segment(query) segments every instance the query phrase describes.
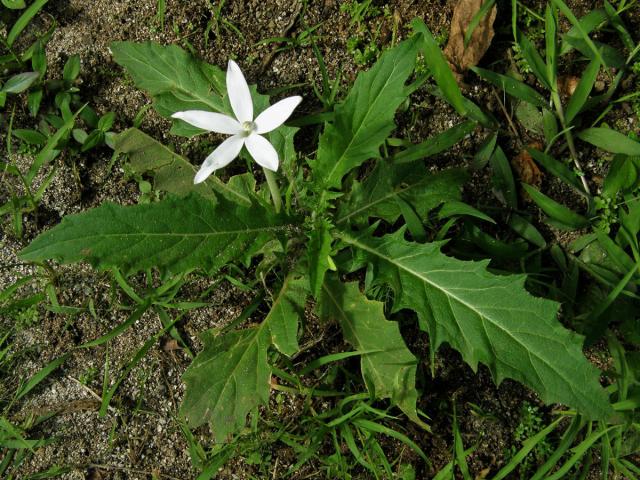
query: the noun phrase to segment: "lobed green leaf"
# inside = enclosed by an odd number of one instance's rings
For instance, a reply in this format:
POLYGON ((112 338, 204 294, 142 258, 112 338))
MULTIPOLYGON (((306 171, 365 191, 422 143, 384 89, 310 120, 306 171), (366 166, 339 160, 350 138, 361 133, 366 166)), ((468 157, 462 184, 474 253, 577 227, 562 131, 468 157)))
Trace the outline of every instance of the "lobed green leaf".
POLYGON ((171 274, 199 268, 212 272, 233 261, 244 260, 279 232, 287 228, 284 219, 257 205, 245 206, 231 202, 221 197, 214 201, 195 194, 182 198, 170 197, 157 203, 123 206, 107 203, 86 212, 65 217, 59 225, 41 234, 28 246, 20 252, 21 259, 29 261, 39 261, 54 259, 64 263, 87 261, 100 270, 116 267, 128 275, 154 266, 171 274))
POLYGON ((409 164, 394 165, 387 162, 379 162, 373 171, 362 183, 354 182, 350 192, 340 200, 336 217, 336 225, 343 225, 349 222, 356 224, 365 222, 370 218, 380 218, 392 224, 398 219, 402 212, 397 200, 399 199, 411 205, 421 219, 426 219, 428 212, 444 202, 460 199, 462 185, 467 177, 461 170, 452 170, 436 173, 429 172, 423 165, 409 164))
POLYGON ((283 353, 290 355, 298 351, 297 334, 299 321, 304 312, 304 306, 308 291, 305 286, 308 280, 296 274, 291 274, 286 279, 278 295, 274 300, 270 313, 259 326, 218 336, 213 329, 202 334, 204 348, 196 357, 183 376, 187 388, 180 412, 192 429, 209 422, 217 442, 222 442, 244 425, 248 413, 258 406, 268 402, 270 389, 271 369, 267 360, 267 350, 273 344, 283 353))
POLYGON ((417 360, 405 345, 397 323, 387 320, 384 315, 383 303, 369 300, 360 291, 357 282, 343 283, 334 278, 327 278, 323 286, 318 308, 319 317, 334 320, 340 324, 345 338, 356 350, 363 351, 361 358, 362 375, 371 395, 377 398, 390 398, 410 419, 422 425, 416 410, 417 394, 415 383, 417 360))
MULTIPOLYGON (((175 112, 187 110, 203 110, 228 113, 223 98, 226 91, 224 73, 218 68, 199 61, 176 45, 165 46, 152 42, 137 43, 133 42, 113 42, 110 47, 116 62, 125 68, 134 81, 137 87, 148 92, 154 99, 154 107, 163 117, 168 117, 175 112)), ((193 132, 200 132, 198 128, 193 132)))
POLYGON ((441 243, 418 244, 405 241, 403 228, 396 233, 380 238, 343 232, 339 235, 344 242, 367 254, 374 281, 389 284, 395 293, 393 312, 406 308, 416 311, 421 327, 429 333, 432 353, 445 341, 460 352, 465 360, 475 370, 479 361, 488 367, 498 384, 505 378, 513 378, 534 389, 546 403, 561 402, 577 408, 591 418, 605 419, 611 412, 607 394, 600 385, 598 371, 586 359, 582 353, 582 337, 563 328, 556 318, 558 303, 533 297, 524 289, 524 275, 500 276, 491 274, 486 270, 487 262, 465 262, 445 256, 440 251, 441 243))
POLYGON ((318 183, 326 188, 341 188, 343 176, 366 161, 380 156, 379 149, 394 128, 395 111, 407 96, 405 83, 413 70, 417 49, 417 38, 413 37, 386 51, 369 71, 360 74, 344 102, 336 106, 332 123, 327 123, 319 141, 317 158, 311 165, 314 177, 318 183))

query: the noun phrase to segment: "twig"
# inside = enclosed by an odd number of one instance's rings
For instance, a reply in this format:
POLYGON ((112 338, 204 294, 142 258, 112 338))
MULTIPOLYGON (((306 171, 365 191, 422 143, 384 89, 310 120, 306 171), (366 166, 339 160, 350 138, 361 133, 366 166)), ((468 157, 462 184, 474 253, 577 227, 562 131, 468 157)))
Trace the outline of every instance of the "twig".
MULTIPOLYGON (((88 393, 93 397, 99 401, 101 404, 102 402, 102 397, 96 393, 94 391, 74 377, 70 376, 66 377, 74 381, 88 393)), ((112 412, 116 412, 117 410, 115 408, 110 405, 107 406, 108 410, 112 412)))
POLYGON ((492 88, 492 91, 498 102, 504 115, 508 122, 510 128, 514 134, 519 143, 522 143, 520 136, 502 100, 497 93, 495 88, 492 88))

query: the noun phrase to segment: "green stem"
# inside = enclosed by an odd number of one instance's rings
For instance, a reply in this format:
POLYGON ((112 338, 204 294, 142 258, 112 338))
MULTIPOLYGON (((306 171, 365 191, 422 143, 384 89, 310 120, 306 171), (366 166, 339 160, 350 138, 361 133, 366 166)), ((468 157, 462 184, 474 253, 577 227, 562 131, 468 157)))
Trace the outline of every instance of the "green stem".
POLYGON ((282 204, 281 195, 276 179, 273 172, 267 168, 263 168, 264 173, 270 190, 271 195, 274 205, 276 213, 280 212, 282 204))

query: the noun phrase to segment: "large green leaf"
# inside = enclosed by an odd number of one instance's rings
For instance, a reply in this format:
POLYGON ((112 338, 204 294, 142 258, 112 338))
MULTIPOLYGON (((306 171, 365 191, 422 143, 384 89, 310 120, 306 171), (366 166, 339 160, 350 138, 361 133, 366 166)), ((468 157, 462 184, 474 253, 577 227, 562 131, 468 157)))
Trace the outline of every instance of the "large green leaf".
POLYGON ((274 300, 271 310, 267 317, 259 326, 218 336, 214 330, 207 331, 202 336, 204 347, 182 377, 187 387, 180 413, 187 419, 190 427, 194 428, 208 422, 211 424, 215 438, 219 442, 226 440, 229 434, 238 431, 244 424, 248 413, 258 406, 268 402, 271 369, 267 361, 267 350, 272 344, 288 356, 298 351, 297 334, 299 320, 304 312, 304 304, 308 293, 305 287, 307 280, 293 274, 286 278, 279 294, 274 300))
POLYGON ((429 172, 424 165, 408 164, 395 165, 385 162, 380 162, 370 175, 361 183, 356 181, 348 194, 340 201, 336 218, 336 224, 366 222, 370 217, 380 218, 390 223, 394 223, 402 213, 398 200, 404 201, 413 207, 420 218, 425 219, 428 212, 442 203, 451 200, 460 200, 462 183, 466 180, 466 175, 461 170, 450 170, 437 173, 429 172))
POLYGON ((344 102, 336 106, 332 123, 327 123, 319 141, 317 160, 312 163, 313 174, 317 181, 327 188, 340 188, 343 176, 348 172, 369 159, 379 157, 379 149, 387 137, 395 127, 394 120, 395 111, 408 95, 405 83, 414 68, 418 40, 414 36, 390 50, 386 51, 369 71, 360 74, 344 102))
POLYGON ((308 234, 307 251, 308 267, 311 292, 314 298, 318 298, 320 293, 326 272, 332 267, 330 257, 333 238, 330 232, 332 225, 328 220, 322 218, 317 220, 315 224, 308 234))
POLYGON ((369 300, 360 291, 357 282, 343 284, 334 277, 326 277, 318 307, 320 318, 338 321, 345 338, 356 350, 361 351, 361 368, 363 377, 370 393, 377 398, 389 398, 410 418, 418 423, 422 424, 416 412, 417 393, 415 386, 417 359, 407 348, 396 322, 387 320, 384 315, 383 303, 369 300))
POLYGON ((21 251, 21 259, 32 261, 55 259, 63 263, 86 261, 101 270, 116 266, 129 274, 149 268, 157 267, 171 274, 200 267, 208 271, 213 271, 232 261, 245 260, 278 232, 286 229, 285 220, 258 206, 243 206, 220 197, 217 201, 192 194, 183 198, 170 197, 160 202, 130 206, 123 206, 107 203, 86 212, 65 217, 60 224, 38 236, 31 244, 21 251))
POLYGON ((264 322, 269 329, 271 343, 282 353, 290 357, 299 350, 297 339, 299 320, 304 317, 304 309, 306 300, 309 294, 308 281, 303 275, 294 273, 287 276, 278 295, 273 301, 271 309, 264 322))
POLYGON ((196 357, 183 376, 186 387, 185 397, 181 406, 181 415, 186 418, 190 428, 195 428, 206 423, 210 423, 217 443, 228 439, 228 435, 239 430, 245 423, 247 414, 259 405, 267 403, 269 398, 271 369, 267 362, 267 351, 269 344, 268 329, 262 327, 264 323, 259 327, 236 331, 217 337, 213 331, 207 331, 201 337, 205 348, 196 357))
POLYGON ((421 327, 429 332, 432 353, 443 343, 448 343, 460 352, 465 360, 475 370, 479 361, 488 367, 498 384, 505 378, 513 378, 533 388, 546 403, 561 402, 576 408, 591 418, 606 418, 611 411, 606 393, 599 383, 598 371, 586 359, 582 353, 582 337, 565 329, 556 318, 558 304, 549 300, 532 297, 524 288, 525 275, 499 276, 491 274, 486 270, 487 262, 465 262, 445 256, 440 251, 441 243, 419 244, 404 241, 402 229, 395 234, 379 238, 368 235, 355 236, 348 233, 341 234, 342 240, 369 255, 374 281, 388 283, 395 292, 394 311, 407 308, 417 312, 421 327))
POLYGON ((153 176, 155 189, 182 196, 194 192, 206 197, 215 198, 214 191, 223 195, 230 200, 247 205, 251 204, 251 197, 252 186, 239 181, 235 176, 229 183, 224 183, 214 175, 209 176, 205 182, 194 185, 193 180, 198 168, 183 157, 177 154, 150 136, 135 128, 130 128, 114 137, 114 150, 127 154, 129 166, 133 172, 142 175, 149 174, 153 176))
MULTIPOLYGON (((233 116, 226 90, 225 73, 218 67, 196 59, 176 45, 164 46, 151 42, 138 43, 132 42, 115 42, 110 45, 116 62, 123 66, 132 77, 137 87, 148 92, 154 98, 154 108, 163 116, 168 118, 175 112, 187 110, 199 110, 219 112, 233 116)), ((293 137, 298 128, 282 126, 266 135, 277 150, 281 161, 285 165, 291 163, 295 158, 295 151, 293 147, 293 137)), ((190 136, 202 133, 202 130, 179 120, 175 120, 170 132, 179 135, 190 136)), ((269 96, 258 94, 255 86, 251 86, 251 91, 256 115, 269 106, 269 96)))
POLYGON ((134 81, 137 87, 148 92, 154 98, 154 106, 161 115, 168 117, 174 112, 188 110, 204 110, 228 113, 223 97, 226 91, 224 72, 218 68, 197 60, 178 46, 174 45, 165 46, 152 42, 137 43, 133 42, 113 42, 110 47, 116 62, 125 68, 134 81))

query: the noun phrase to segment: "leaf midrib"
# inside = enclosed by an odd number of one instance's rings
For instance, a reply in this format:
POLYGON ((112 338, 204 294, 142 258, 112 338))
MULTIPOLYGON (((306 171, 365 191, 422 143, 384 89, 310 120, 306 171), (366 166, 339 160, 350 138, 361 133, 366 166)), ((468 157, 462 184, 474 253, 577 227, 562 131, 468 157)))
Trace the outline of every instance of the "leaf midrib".
POLYGON ((400 62, 394 60, 391 73, 387 78, 384 85, 380 90, 374 101, 369 104, 371 105, 362 121, 357 128, 338 160, 335 161, 327 177, 327 184, 330 185, 333 183, 333 175, 336 169, 344 159, 354 142, 355 138, 359 135, 361 130, 365 124, 370 115, 373 111, 375 106, 385 91, 395 73, 400 62))

